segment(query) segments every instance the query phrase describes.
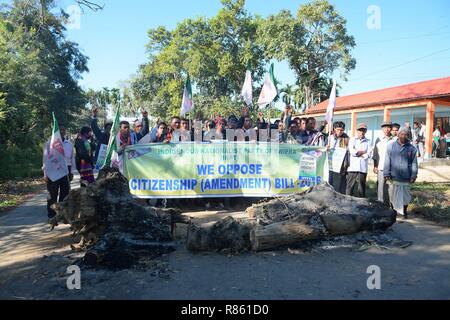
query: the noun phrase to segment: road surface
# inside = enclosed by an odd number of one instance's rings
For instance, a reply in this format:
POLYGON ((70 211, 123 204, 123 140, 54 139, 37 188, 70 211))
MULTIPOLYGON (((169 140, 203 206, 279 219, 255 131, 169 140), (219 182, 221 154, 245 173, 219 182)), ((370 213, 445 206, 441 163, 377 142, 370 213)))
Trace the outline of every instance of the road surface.
MULTIPOLYGON (((215 253, 193 254, 185 250, 182 238, 184 228, 178 228, 178 250, 151 263, 147 271, 137 270, 112 271, 81 269, 81 290, 67 290, 67 267, 72 264, 74 257, 69 245, 73 241, 69 228, 62 226, 51 232, 46 222, 46 194, 39 194, 14 210, 0 217, 0 299, 244 299, 446 299, 450 299, 450 230, 422 220, 413 220, 403 223, 397 223, 393 228, 404 240, 412 241, 413 245, 405 249, 386 250, 381 248, 374 248, 361 252, 343 248, 333 250, 308 252, 285 250, 252 254, 230 255, 215 253), (381 270, 381 290, 368 290, 367 285, 367 267, 377 265, 381 270)), ((205 220, 221 216, 208 215, 205 220)))

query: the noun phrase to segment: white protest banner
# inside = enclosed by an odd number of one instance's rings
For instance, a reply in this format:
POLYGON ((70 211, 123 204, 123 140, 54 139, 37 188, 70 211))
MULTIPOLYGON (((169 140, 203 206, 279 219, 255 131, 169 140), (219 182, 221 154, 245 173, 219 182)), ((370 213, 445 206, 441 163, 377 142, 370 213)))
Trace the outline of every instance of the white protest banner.
POLYGON ((341 171, 344 160, 347 153, 347 149, 338 147, 334 149, 330 149, 328 161, 329 159, 329 170, 336 173, 340 173, 341 171))

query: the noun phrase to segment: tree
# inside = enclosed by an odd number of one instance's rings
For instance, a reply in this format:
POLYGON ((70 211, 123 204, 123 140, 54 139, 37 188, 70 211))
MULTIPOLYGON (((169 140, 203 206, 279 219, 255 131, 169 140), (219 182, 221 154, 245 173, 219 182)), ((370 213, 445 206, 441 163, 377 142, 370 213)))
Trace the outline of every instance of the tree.
POLYGON ((105 5, 100 5, 97 3, 91 1, 85 0, 75 0, 75 1, 81 8, 86 7, 91 10, 94 11, 96 11, 103 10, 104 6, 105 5))
POLYGON ((14 0, 11 5, 4 5, 0 6, 0 120, 0 147, 2 156, 13 148, 23 151, 38 146, 44 138, 44 130, 52 126, 52 112, 55 112, 59 122, 70 128, 76 112, 85 105, 85 97, 78 83, 83 73, 88 71, 87 64, 88 58, 79 51, 77 44, 67 40, 64 35, 65 29, 63 24, 66 17, 64 13, 56 14, 51 11, 54 6, 53 0, 14 0))
MULTIPOLYGON (((282 100, 286 105, 290 105, 294 100, 293 101, 294 90, 294 86, 292 85, 286 85, 285 87, 280 90, 280 92, 282 95, 282 100)), ((296 107, 295 105, 294 107, 296 107)))
POLYGON ((276 15, 272 15, 262 22, 258 31, 258 40, 264 47, 266 58, 274 58, 280 61, 286 60, 294 71, 297 79, 296 83, 303 92, 303 100, 309 108, 315 101, 316 97, 323 98, 323 91, 329 87, 324 85, 328 83, 336 70, 341 70, 341 78, 345 80, 350 71, 355 68, 356 62, 351 55, 351 51, 355 46, 355 41, 353 37, 347 34, 346 21, 327 0, 314 0, 313 2, 300 6, 296 16, 286 9, 276 15))
POLYGON ((184 81, 187 71, 190 75, 199 98, 196 102, 196 110, 211 108, 211 104, 220 102, 226 110, 236 109, 239 104, 239 96, 247 66, 251 65, 254 82, 262 79, 266 62, 261 46, 256 43, 256 33, 261 19, 250 15, 244 8, 245 0, 222 0, 223 7, 216 16, 209 18, 185 19, 172 32, 163 27, 150 30, 148 34, 150 39, 148 44, 149 62, 141 67, 131 86, 133 94, 138 100, 148 103, 151 114, 164 118, 179 114, 184 81))

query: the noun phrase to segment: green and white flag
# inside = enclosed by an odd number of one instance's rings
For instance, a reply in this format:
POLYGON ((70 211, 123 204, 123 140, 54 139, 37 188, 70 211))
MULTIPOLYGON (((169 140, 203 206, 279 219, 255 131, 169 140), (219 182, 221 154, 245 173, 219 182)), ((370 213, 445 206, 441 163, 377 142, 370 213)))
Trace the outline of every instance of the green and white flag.
POLYGON ((183 94, 183 98, 181 107, 181 111, 180 113, 183 118, 188 112, 189 112, 194 109, 194 105, 192 92, 192 88, 189 74, 188 73, 187 77, 183 94))
POLYGON ((63 143, 58 123, 54 114, 52 112, 53 120, 53 127, 52 136, 50 142, 46 144, 44 151, 44 168, 45 174, 51 181, 55 182, 69 174, 68 167, 65 156, 63 143))
POLYGON ((105 159, 104 164, 98 166, 102 168, 114 165, 113 160, 118 158, 118 151, 117 140, 118 134, 120 130, 120 106, 119 106, 116 112, 116 114, 114 120, 113 125, 110 132, 110 137, 106 154, 106 158, 105 159))
POLYGON ((252 79, 252 75, 250 69, 248 68, 246 72, 246 75, 244 84, 241 92, 241 96, 246 104, 251 107, 253 98, 252 79))
POLYGON ((258 102, 259 107, 262 108, 271 103, 272 103, 278 94, 276 86, 276 80, 274 76, 274 66, 275 65, 271 64, 270 71, 265 80, 264 85, 260 94, 258 102))

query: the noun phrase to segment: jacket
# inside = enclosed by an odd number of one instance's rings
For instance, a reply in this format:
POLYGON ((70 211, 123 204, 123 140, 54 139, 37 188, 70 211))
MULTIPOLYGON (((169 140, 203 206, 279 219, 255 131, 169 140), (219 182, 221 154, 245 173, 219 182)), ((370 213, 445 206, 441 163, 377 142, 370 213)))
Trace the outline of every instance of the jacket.
POLYGON ((384 166, 384 177, 391 177, 393 180, 401 182, 409 182, 413 179, 415 180, 418 174, 418 170, 417 149, 409 142, 402 146, 398 140, 389 144, 387 148, 387 152, 385 161, 384 166))

